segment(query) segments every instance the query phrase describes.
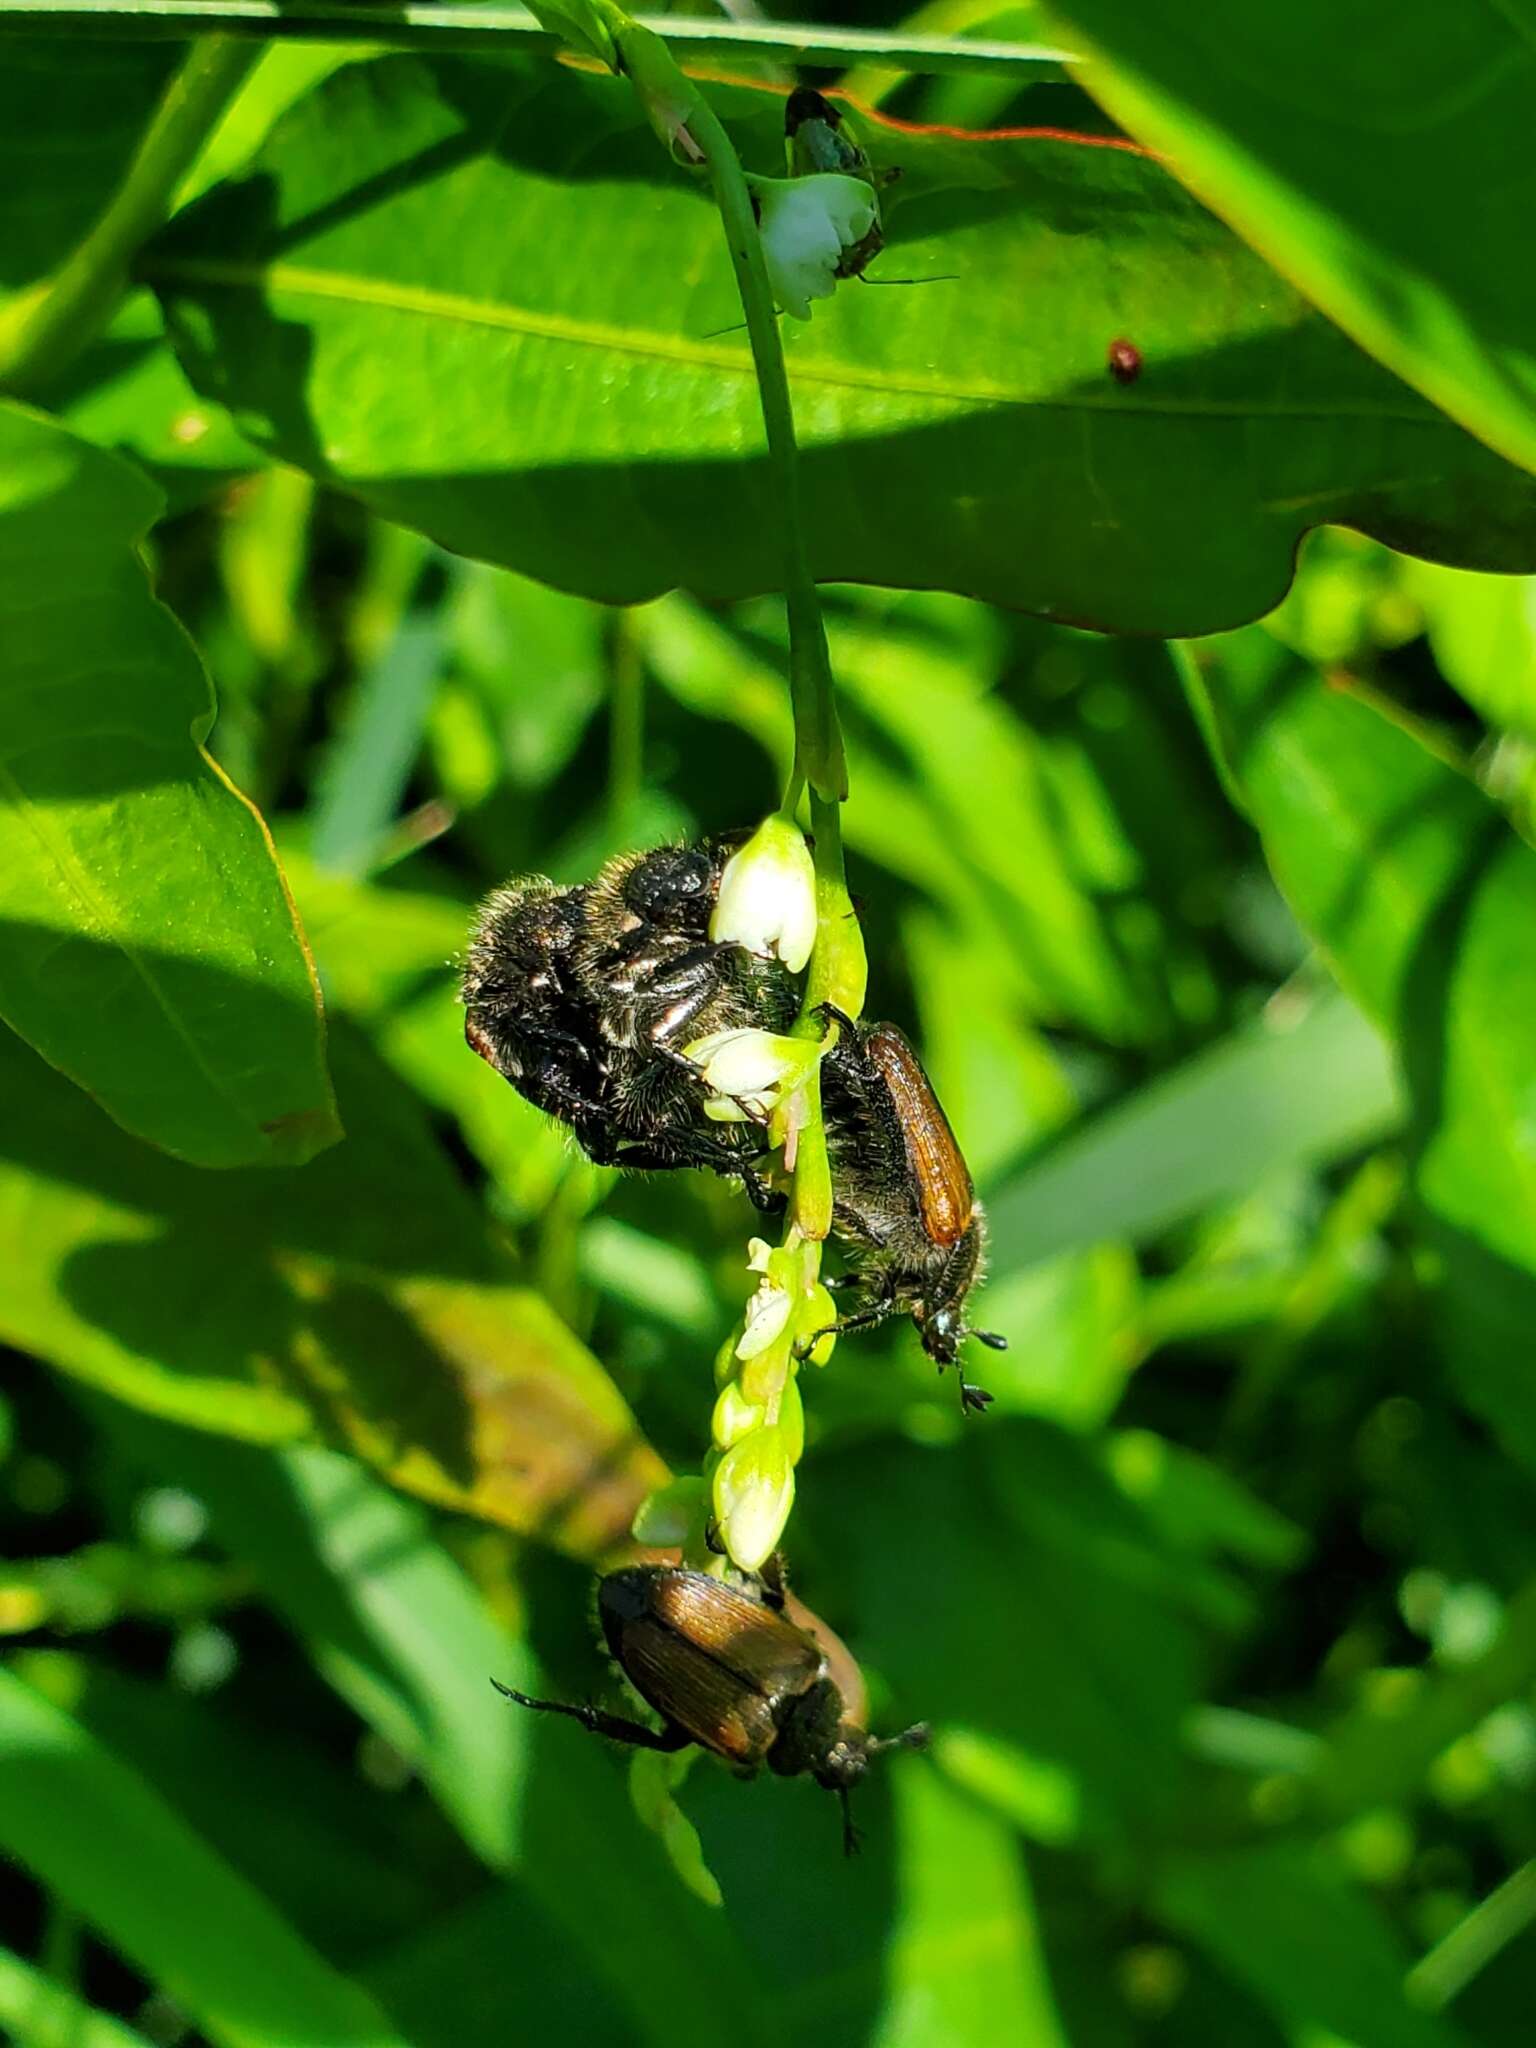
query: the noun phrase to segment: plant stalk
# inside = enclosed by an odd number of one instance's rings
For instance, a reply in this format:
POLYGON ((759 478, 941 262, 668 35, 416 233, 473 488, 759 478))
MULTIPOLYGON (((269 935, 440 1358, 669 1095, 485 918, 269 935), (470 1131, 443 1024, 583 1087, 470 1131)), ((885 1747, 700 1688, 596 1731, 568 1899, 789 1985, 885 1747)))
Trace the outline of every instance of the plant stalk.
MULTIPOLYGON (((422 4, 352 4, 352 0, 0 0, 0 34, 76 36, 84 31, 121 40, 186 40, 215 33, 261 41, 321 41, 446 51, 508 50, 531 39, 546 46, 562 38, 526 7, 477 0, 461 5, 422 0, 422 4)), ((819 25, 660 15, 640 18, 658 27, 694 61, 775 66, 807 63, 831 69, 865 62, 915 74, 993 75, 1010 78, 1020 87, 1041 78, 1056 79, 1077 60, 1071 52, 1043 45, 819 25)))

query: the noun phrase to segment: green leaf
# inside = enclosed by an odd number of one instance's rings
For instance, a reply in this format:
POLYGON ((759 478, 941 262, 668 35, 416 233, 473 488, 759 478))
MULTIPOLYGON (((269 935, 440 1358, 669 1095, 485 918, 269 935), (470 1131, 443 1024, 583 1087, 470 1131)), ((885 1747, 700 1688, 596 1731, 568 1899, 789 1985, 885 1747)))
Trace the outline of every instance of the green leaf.
MULTIPOLYGON (((382 42, 409 48, 507 52, 530 43, 552 44, 552 30, 542 27, 532 11, 515 4, 477 4, 471 13, 428 7, 422 13, 340 0, 182 0, 5 0, 19 27, 32 25, 66 35, 82 22, 101 23, 101 34, 129 39, 244 31, 280 44, 287 37, 352 45, 382 42)), ((992 23, 995 37, 960 40, 945 34, 724 19, 640 11, 635 18, 675 42, 686 59, 702 62, 837 65, 871 59, 915 74, 999 76, 1022 86, 1035 75, 1055 76, 1072 54, 1013 36, 1012 9, 992 23)), ((5 14, 0 13, 0 36, 15 32, 5 14)), ((553 19, 568 11, 556 6, 548 10, 553 19)))
POLYGON ((62 1711, 9 1672, 0 1668, 0 1843, 178 2003, 221 2048, 396 2048, 400 2038, 373 1999, 308 1945, 137 1776, 62 1711))
POLYGON ((1194 1938, 1231 1975, 1248 1986, 1294 2039, 1329 2043, 1331 2048, 1454 2048, 1460 2033, 1407 2001, 1402 1984, 1408 1961, 1373 1904, 1344 1881, 1322 1850, 1280 1844, 1214 1855, 1174 1858, 1157 1885, 1157 1909, 1177 1930, 1194 1938))
MULTIPOLYGON (((658 1848, 637 1824, 611 1754, 579 1729, 521 1712, 494 1693, 491 1677, 546 1692, 527 1646, 514 1642, 420 1512, 345 1458, 311 1452, 270 1453, 211 1441, 194 1445, 160 1428, 140 1437, 167 1477, 186 1473, 211 1501, 218 1539, 255 1572, 273 1606, 307 1645, 322 1675, 371 1727, 417 1767, 468 1844, 494 1869, 513 1875, 493 1951, 518 1982, 526 1971, 541 2002, 550 1998, 527 1924, 528 1898, 553 1921, 609 1995, 633 2012, 639 2039, 707 2041, 720 1998, 757 2001, 762 1992, 728 1927, 679 1893, 658 1848)), ((410 1972, 403 1962, 380 1973, 387 1985, 410 1972)), ((755 2045, 763 2036, 749 2023, 743 2038, 755 2045)))
POLYGON ((162 1466, 209 1500, 219 1543, 254 1570, 272 1602, 291 1617, 322 1674, 396 1751, 420 1770, 465 1841, 492 1867, 503 1867, 513 1856, 526 1761, 523 1719, 503 1712, 487 1681, 507 1664, 507 1644, 469 1580, 433 1540, 423 1513, 375 1481, 350 1460, 328 1452, 300 1449, 267 1453, 215 1439, 169 1439, 161 1435, 162 1466))
POLYGON ((144 2036, 113 2018, 91 2008, 73 1992, 7 1950, 0 1950, 0 2024, 22 2048, 150 2048, 144 2036))
POLYGON ((1067 2036, 1054 2002, 1027 1868, 1014 1832, 994 1814, 985 1812, 936 1772, 915 1768, 894 1779, 893 1793, 900 1824, 901 1902, 884 1960, 887 1987, 880 2039, 895 2042, 1009 2040, 1035 2048, 1067 2048, 1067 2036), (963 1893, 953 1880, 960 1870, 967 1874, 963 1893))
POLYGON ((83 237, 111 198, 183 53, 175 44, 126 44, 77 34, 69 39, 6 37, 0 48, 0 301, 17 288, 53 270, 83 237))
POLYGON ((320 869, 345 875, 360 875, 378 860, 419 752, 443 657, 443 621, 440 612, 424 608, 408 613, 380 653, 357 680, 346 729, 332 747, 314 793, 311 855, 320 869))
POLYGON ((1536 173, 1527 144, 1536 105, 1536 9, 1526 0, 1461 8, 1408 8, 1387 0, 1353 0, 1345 10, 1320 0, 1221 11, 1187 0, 1148 9, 1133 0, 1060 0, 1090 58, 1082 80, 1132 132, 1167 156, 1190 185, 1363 345, 1509 459, 1536 468, 1536 287, 1527 265, 1499 258, 1525 239, 1536 198, 1536 173))
MULTIPOLYGON (((76 1650, 19 1650, 14 1664, 18 1675, 67 1709, 81 1728, 154 1789, 207 1844, 255 1887, 304 1939, 336 1958, 365 1955, 433 1910, 444 1867, 455 1855, 444 1828, 431 1855, 422 1856, 421 1812, 358 1773, 337 1770, 335 1753, 302 1716, 272 1716, 263 1678, 272 1670, 265 1656, 238 1660, 232 1680, 212 1693, 185 1690, 161 1673, 133 1676, 76 1650)), ((87 1407, 113 1447, 136 1440, 116 1425, 159 1430, 170 1445, 211 1443, 98 1399, 87 1407)), ((243 1561, 220 1566, 231 1579, 250 1580, 243 1561)), ((165 1483, 180 1484, 180 1473, 162 1466, 165 1483)), ((135 1458, 136 1474, 154 1470, 135 1458)))
MULTIPOLYGON (((780 572, 755 383, 734 292, 715 210, 660 153, 624 82, 538 66, 399 58, 346 67, 279 125, 247 177, 185 213, 145 260, 190 374, 261 445, 458 551, 499 561, 565 588, 628 602, 681 582, 711 599, 777 586, 780 572)), ((1343 521, 1429 555, 1499 569, 1536 567, 1536 489, 1355 350, 1145 155, 1113 138, 978 138, 865 124, 875 162, 904 171, 888 205, 891 274, 950 279, 913 294, 848 288, 786 339, 804 462, 811 567, 819 578, 962 590, 1072 621, 1164 633, 1209 629, 1266 611, 1286 589, 1297 539, 1312 524, 1343 521), (1109 342, 1124 335, 1143 351, 1140 381, 1121 387, 1105 367, 1109 342)), ((721 85, 711 95, 755 169, 781 162, 782 103, 775 94, 721 85)))
POLYGON ((1394 1040, 1409 1093, 1415 1180, 1442 1265, 1448 1363, 1466 1398, 1526 1463, 1536 1463, 1536 1404, 1531 1399, 1529 1332, 1536 1318, 1536 1055, 1526 1021, 1536 1008, 1536 963, 1528 940, 1536 925, 1536 856, 1474 782, 1379 707, 1330 684, 1259 629, 1199 649, 1190 662, 1191 690, 1220 759, 1260 831, 1274 874, 1301 922, 1313 933, 1343 986, 1394 1040))
POLYGON ((165 337, 158 304, 147 291, 129 293, 102 338, 72 363, 62 380, 49 391, 50 405, 72 431, 141 465, 165 494, 171 515, 203 500, 236 475, 264 467, 264 458, 239 434, 225 411, 193 391, 165 337))
POLYGON ((1343 1157, 1391 1131, 1400 1117, 1400 1088, 1381 1041, 1352 1006, 1330 993, 1311 1000, 1299 995, 1262 1022, 1247 1026, 1077 1127, 1002 1183, 988 1202, 996 1257, 1001 1267, 1124 1236, 1141 1242, 1201 1209, 1242 1196, 1283 1165, 1343 1157))
POLYGON ((1443 675, 1486 721, 1530 740, 1536 736, 1536 584, 1526 578, 1479 576, 1422 563, 1400 564, 1405 593, 1420 606, 1436 664, 1443 675))
POLYGON ((5 733, 0 780, 0 1014, 131 1132, 201 1166, 303 1162, 341 1135, 324 1060, 323 1018, 313 969, 262 818, 215 766, 202 746, 214 717, 210 686, 192 645, 171 614, 152 597, 136 549, 157 512, 157 494, 137 472, 27 409, 0 405, 0 691, 5 733))
MULTIPOLYGON (((1014 1815, 1051 1844, 1122 1840, 1165 1825, 1178 1800, 1179 1727, 1194 1688, 1195 1643, 1188 1559, 1162 1544, 1148 1519, 1103 1475, 1082 1443, 1043 1423, 1000 1419, 984 1440, 974 1431, 956 1448, 915 1454, 911 1440, 806 1460, 796 1513, 810 1554, 836 1554, 847 1585, 848 1612, 858 1618, 857 1652, 889 1679, 907 1720, 920 1713, 934 1725, 941 1763, 957 1736, 1007 1755, 1029 1787, 1014 1815), (914 1588, 964 1585, 964 1600, 914 1597, 914 1588)), ((829 1371, 857 1371, 841 1350, 829 1371)))
POLYGON ((0 1336, 149 1414, 261 1443, 319 1440, 344 1445, 414 1493, 593 1557, 623 1540, 637 1505, 666 1475, 605 1372, 535 1293, 509 1284, 482 1217, 404 1090, 343 1032, 336 1033, 337 1075, 352 1137, 301 1171, 249 1170, 211 1178, 134 1144, 8 1034, 0 1034, 0 1209, 10 1220, 16 1261, 0 1294, 0 1336))

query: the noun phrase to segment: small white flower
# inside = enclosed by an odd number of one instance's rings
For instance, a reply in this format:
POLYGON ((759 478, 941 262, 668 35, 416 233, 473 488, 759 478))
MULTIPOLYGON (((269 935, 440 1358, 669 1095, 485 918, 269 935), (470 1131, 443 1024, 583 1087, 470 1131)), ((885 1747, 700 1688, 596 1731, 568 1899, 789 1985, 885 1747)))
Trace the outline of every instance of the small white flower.
POLYGON ((785 179, 754 178, 750 181, 759 212, 759 228, 770 285, 778 308, 800 320, 810 319, 810 300, 831 297, 838 281, 837 272, 844 255, 866 238, 877 217, 878 203, 870 184, 858 178, 830 172, 785 179))
POLYGON ((817 920, 814 865, 804 835, 792 819, 776 814, 769 817, 747 843, 726 862, 708 932, 714 943, 738 943, 762 958, 779 958, 792 973, 799 973, 807 963, 816 937, 817 920))
POLYGON ((706 1114, 719 1121, 753 1120, 766 1123, 785 1094, 799 1088, 820 1058, 822 1047, 817 1041, 794 1038, 753 1028, 740 1028, 708 1034, 685 1047, 684 1056, 696 1064, 709 1099, 704 1103, 706 1114))
POLYGON ((735 1345, 735 1356, 744 1361, 755 1358, 774 1344, 788 1323, 793 1304, 790 1292, 770 1278, 764 1278, 747 1304, 744 1333, 735 1345))

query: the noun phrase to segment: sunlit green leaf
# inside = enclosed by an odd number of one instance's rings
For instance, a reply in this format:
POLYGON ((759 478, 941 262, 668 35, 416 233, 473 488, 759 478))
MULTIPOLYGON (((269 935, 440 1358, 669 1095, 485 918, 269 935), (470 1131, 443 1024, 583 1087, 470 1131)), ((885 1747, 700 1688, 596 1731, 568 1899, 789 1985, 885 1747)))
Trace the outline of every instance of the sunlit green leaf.
MULTIPOLYGON (((261 445, 454 548, 605 599, 636 600, 680 582, 711 598, 776 586, 780 571, 754 380, 730 273, 714 209, 661 154, 625 83, 521 64, 403 58, 349 66, 291 113, 242 180, 187 213, 145 260, 192 376, 261 445)), ((1284 592, 1299 534, 1323 520, 1349 522, 1425 553, 1485 567, 1536 568, 1536 489, 1350 346, 1138 149, 1099 137, 985 139, 875 127, 867 138, 875 161, 904 171, 889 201, 889 276, 946 279, 912 292, 847 289, 786 341, 804 462, 811 563, 820 578, 956 589, 1088 624, 1164 632, 1206 630, 1259 614, 1284 592), (1142 352, 1141 378, 1123 386, 1107 370, 1109 343, 1124 336, 1142 352)), ((711 93, 756 170, 781 162, 781 101, 772 93, 717 86, 711 93)))
POLYGON ((998 1262, 1033 1260, 1065 1247, 1125 1236, 1142 1240, 1212 1203, 1243 1195, 1282 1164, 1347 1155, 1395 1127, 1401 1114, 1399 1086, 1381 1041, 1353 1008, 1331 994, 1310 999, 1299 995, 1257 1026, 1249 1026, 1073 1130, 1002 1182, 990 1203, 998 1262), (1241 1147, 1233 1147, 1234 1129, 1243 1133, 1241 1147))
POLYGON ((92 1105, 8 1035, 0 1038, 0 1211, 9 1219, 17 1263, 0 1299, 0 1334, 119 1399, 200 1428, 271 1444, 321 1439, 345 1444, 412 1492, 539 1535, 579 1554, 598 1555, 625 1537, 636 1506, 665 1473, 606 1374, 538 1296, 510 1282, 477 1211, 400 1087, 338 1034, 338 1076, 352 1136, 303 1170, 204 1176, 118 1134, 92 1105))
POLYGON ((0 767, 0 1013, 129 1130, 200 1166, 302 1161, 340 1136, 324 1059, 323 1023, 312 965, 263 821, 202 749, 214 715, 210 686, 193 647, 171 614, 153 599, 135 549, 156 512, 156 494, 137 472, 28 410, 0 407, 0 693, 6 711, 0 767))

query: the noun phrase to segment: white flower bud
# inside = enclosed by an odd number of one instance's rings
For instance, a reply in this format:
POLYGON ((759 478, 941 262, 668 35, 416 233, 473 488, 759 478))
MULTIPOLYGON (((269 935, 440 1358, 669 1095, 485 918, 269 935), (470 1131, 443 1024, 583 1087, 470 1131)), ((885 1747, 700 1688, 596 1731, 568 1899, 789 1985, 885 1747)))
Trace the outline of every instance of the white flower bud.
POLYGON ((796 974, 806 966, 815 940, 817 923, 814 864, 803 833, 792 820, 775 813, 725 865, 708 934, 715 943, 737 943, 763 958, 778 958, 796 974))
POLYGON ((750 181, 759 209, 759 229, 771 289, 778 308, 801 321, 810 319, 810 300, 832 296, 838 281, 837 271, 845 252, 855 248, 867 235, 877 216, 878 203, 870 185, 861 179, 833 172, 784 179, 754 178, 750 181))
POLYGON ((750 1402, 737 1384, 728 1382, 718 1397, 712 1417, 711 1430, 712 1439, 717 1449, 725 1452, 744 1436, 761 1427, 767 1413, 763 1406, 750 1402))
POLYGON ((714 1473, 712 1492, 714 1510, 721 1536, 734 1563, 744 1571, 758 1571, 777 1546, 794 1501, 795 1473, 783 1433, 776 1427, 763 1427, 740 1439, 721 1459, 714 1473))

